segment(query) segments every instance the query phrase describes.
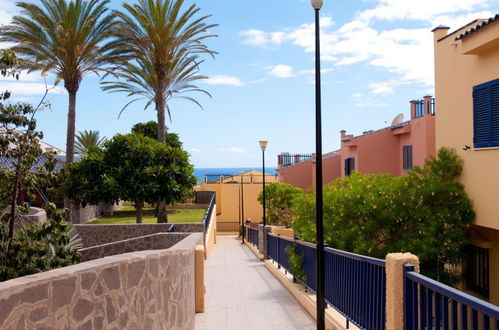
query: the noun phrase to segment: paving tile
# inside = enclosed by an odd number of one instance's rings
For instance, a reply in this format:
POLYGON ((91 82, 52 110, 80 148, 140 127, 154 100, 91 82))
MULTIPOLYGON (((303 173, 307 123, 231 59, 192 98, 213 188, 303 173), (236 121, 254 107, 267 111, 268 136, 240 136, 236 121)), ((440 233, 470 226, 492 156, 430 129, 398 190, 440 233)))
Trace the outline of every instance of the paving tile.
POLYGON ((298 329, 302 330, 315 329, 315 322, 312 318, 299 304, 287 290, 264 266, 245 245, 241 245, 235 236, 218 236, 215 247, 205 264, 205 280, 206 288, 205 313, 196 314, 195 325, 196 330, 226 329, 231 330, 281 330, 298 329))

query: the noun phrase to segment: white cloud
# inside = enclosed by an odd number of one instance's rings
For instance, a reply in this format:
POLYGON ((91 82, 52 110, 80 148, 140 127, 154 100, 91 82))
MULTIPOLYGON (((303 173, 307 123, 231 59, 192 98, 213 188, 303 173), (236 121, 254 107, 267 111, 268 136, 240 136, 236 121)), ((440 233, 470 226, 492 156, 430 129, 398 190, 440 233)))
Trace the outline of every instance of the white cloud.
POLYGON ((293 72, 293 68, 292 67, 287 65, 280 64, 275 66, 269 67, 270 71, 269 72, 270 75, 280 78, 287 78, 295 76, 293 72))
MULTIPOLYGON (((494 0, 371 0, 372 7, 356 14, 351 21, 341 26, 336 27, 331 17, 321 17, 321 56, 324 61, 329 61, 335 66, 344 66, 360 63, 366 63, 371 66, 381 69, 392 74, 388 81, 373 83, 369 86, 373 94, 389 94, 394 92, 396 87, 405 84, 420 84, 426 89, 432 89, 434 83, 433 36, 430 32, 431 28, 440 24, 450 25, 453 29, 460 27, 476 18, 486 18, 494 15, 489 9, 494 0), (403 28, 383 29, 379 23, 388 22, 402 22, 406 27, 409 20, 416 28, 403 28)), ((315 50, 314 29, 314 23, 307 23, 294 28, 285 28, 280 31, 266 32, 258 30, 260 40, 271 40, 271 36, 279 32, 285 33, 274 45, 289 43, 300 47, 307 53, 313 54, 315 50)), ((267 43, 261 42, 250 43, 260 47, 267 43)))
POLYGON ((47 86, 50 89, 49 93, 60 94, 65 93, 64 89, 59 87, 55 87, 48 85, 48 86, 42 83, 18 82, 5 82, 1 81, 0 84, 0 91, 5 91, 7 90, 11 92, 13 97, 20 95, 44 95, 47 86))
POLYGON ((268 48, 281 45, 283 43, 285 34, 284 32, 277 32, 267 33, 261 30, 251 29, 253 30, 248 30, 240 32, 240 36, 244 37, 246 39, 242 42, 245 44, 256 46, 264 48, 268 48))
POLYGON ((10 24, 12 18, 18 11, 13 1, 5 0, 0 0, 0 25, 10 24))
POLYGON ((231 76, 225 75, 217 75, 210 77, 204 81, 204 83, 214 85, 227 85, 240 87, 245 86, 244 82, 242 82, 239 78, 231 76))
POLYGON ((245 149, 241 147, 231 147, 227 149, 230 150, 228 151, 235 153, 245 153, 247 152, 246 149, 245 149))

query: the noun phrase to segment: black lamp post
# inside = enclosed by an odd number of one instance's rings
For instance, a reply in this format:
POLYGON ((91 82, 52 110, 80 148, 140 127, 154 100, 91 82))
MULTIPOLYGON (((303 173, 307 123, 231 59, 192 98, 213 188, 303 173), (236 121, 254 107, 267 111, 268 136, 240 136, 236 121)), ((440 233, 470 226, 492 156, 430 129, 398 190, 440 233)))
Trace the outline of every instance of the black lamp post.
POLYGON ((259 141, 259 144, 262 151, 262 159, 263 179, 263 222, 264 228, 266 225, 266 204, 265 185, 265 150, 267 146, 268 142, 269 141, 259 141))
POLYGON ((324 264, 324 246, 323 223, 323 187, 322 164, 322 139, 321 116, 321 91, 320 68, 320 36, 319 13, 323 4, 323 0, 311 0, 311 4, 315 11, 315 41, 316 45, 315 60, 315 65, 316 109, 316 245, 316 281, 317 285, 316 290, 316 299, 317 330, 325 330, 325 287, 324 264))

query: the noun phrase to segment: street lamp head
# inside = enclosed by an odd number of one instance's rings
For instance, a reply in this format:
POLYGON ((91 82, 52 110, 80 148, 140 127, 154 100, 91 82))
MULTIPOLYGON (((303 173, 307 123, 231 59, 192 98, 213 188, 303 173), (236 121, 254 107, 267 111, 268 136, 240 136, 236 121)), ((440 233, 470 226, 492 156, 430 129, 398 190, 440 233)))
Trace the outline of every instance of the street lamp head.
POLYGON ((262 151, 265 151, 266 147, 267 147, 268 141, 259 141, 259 144, 262 151))
POLYGON ((318 10, 322 8, 324 0, 311 0, 312 7, 316 10, 318 10))

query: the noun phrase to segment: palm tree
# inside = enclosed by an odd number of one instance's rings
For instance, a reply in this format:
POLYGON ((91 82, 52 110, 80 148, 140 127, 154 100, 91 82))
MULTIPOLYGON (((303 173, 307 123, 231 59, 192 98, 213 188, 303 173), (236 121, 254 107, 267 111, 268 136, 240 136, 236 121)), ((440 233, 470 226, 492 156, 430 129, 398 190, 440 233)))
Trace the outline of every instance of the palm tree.
POLYGON ((99 132, 90 130, 91 131, 86 130, 82 132, 80 130, 76 136, 75 153, 80 155, 84 155, 88 153, 89 149, 95 147, 100 148, 106 140, 105 136, 101 138, 99 132))
MULTIPOLYGON (((203 41, 216 35, 210 35, 209 30, 218 25, 205 23, 210 16, 195 17, 200 10, 196 5, 191 5, 187 10, 181 11, 185 0, 139 0, 136 5, 124 4, 125 12, 115 12, 119 22, 113 32, 113 50, 110 55, 120 58, 112 74, 121 81, 109 81, 103 82, 103 90, 115 92, 124 92, 135 98, 125 106, 122 111, 130 104, 140 99, 146 99, 146 108, 154 103, 157 114, 158 129, 157 136, 158 141, 165 143, 165 111, 167 111, 171 121, 171 112, 167 102, 173 98, 183 98, 191 101, 201 107, 200 103, 192 97, 184 95, 193 92, 209 93, 197 87, 194 83, 207 77, 198 74, 199 66, 203 61, 198 57, 202 54, 216 55, 203 41)), ((164 202, 160 202, 158 206, 158 223, 167 222, 167 215, 164 202)))
POLYGON ((158 141, 165 143, 165 109, 171 120, 171 113, 167 102, 174 97, 187 99, 200 106, 196 99, 183 95, 189 92, 197 92, 208 93, 194 85, 195 81, 207 78, 198 74, 199 65, 203 62, 197 57, 204 52, 213 56, 217 53, 209 49, 203 40, 216 36, 209 34, 209 30, 218 25, 205 23, 211 15, 195 18, 200 9, 194 4, 182 12, 183 0, 139 0, 137 4, 123 4, 125 12, 115 12, 119 22, 114 30, 113 50, 112 54, 121 58, 115 69, 115 76, 124 81, 118 82, 104 82, 104 90, 129 93, 127 95, 139 97, 127 104, 125 108, 131 103, 142 98, 147 99, 146 108, 154 103, 157 112, 158 130, 158 141))
POLYGON ((107 15, 109 0, 41 0, 41 6, 20 1, 17 5, 21 10, 20 15, 14 17, 10 25, 5 26, 0 29, 0 41, 11 42, 15 44, 11 49, 21 58, 22 66, 30 71, 50 72, 55 74, 57 82, 62 80, 69 95, 66 153, 66 161, 70 164, 74 159, 76 100, 76 95, 83 77, 91 73, 96 73, 105 70, 104 66, 108 61, 106 50, 110 46, 104 44, 114 24, 114 15, 107 15))

